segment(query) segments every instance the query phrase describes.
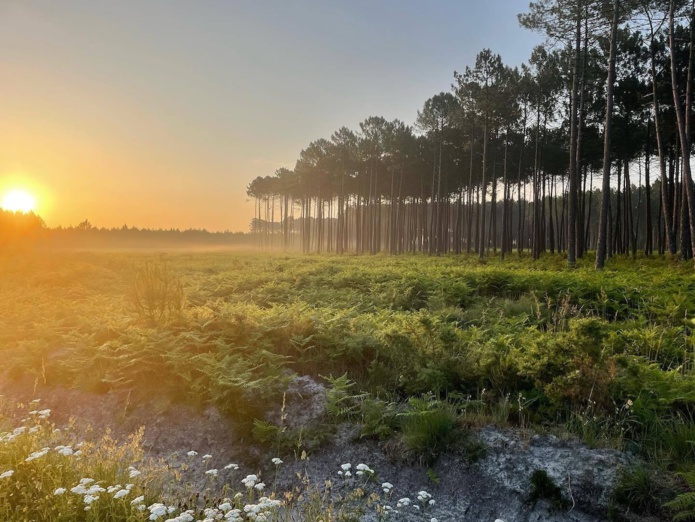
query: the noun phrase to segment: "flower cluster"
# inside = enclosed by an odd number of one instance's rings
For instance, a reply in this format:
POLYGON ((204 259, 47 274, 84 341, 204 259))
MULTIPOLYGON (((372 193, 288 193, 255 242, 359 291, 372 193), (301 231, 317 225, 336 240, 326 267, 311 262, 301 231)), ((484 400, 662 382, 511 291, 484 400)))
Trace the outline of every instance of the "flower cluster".
POLYGON ((419 492, 418 493, 417 498, 423 505, 427 505, 431 506, 435 504, 435 502, 431 495, 427 492, 423 490, 419 492))
POLYGON ((281 506, 280 500, 270 499, 267 497, 261 497, 256 504, 246 504, 243 509, 249 519, 258 522, 266 522, 277 508, 281 506))
POLYGON ((30 411, 29 414, 41 420, 45 420, 49 417, 51 413, 51 409, 45 409, 43 410, 38 410, 30 411))

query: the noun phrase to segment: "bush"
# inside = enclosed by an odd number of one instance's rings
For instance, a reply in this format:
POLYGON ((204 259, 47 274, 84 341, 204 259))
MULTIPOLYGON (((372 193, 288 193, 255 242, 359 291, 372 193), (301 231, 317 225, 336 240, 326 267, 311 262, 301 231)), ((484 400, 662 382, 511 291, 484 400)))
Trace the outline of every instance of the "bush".
POLYGON ((185 298, 181 279, 170 272, 169 265, 165 262, 152 263, 148 262, 136 271, 133 281, 128 290, 127 297, 130 307, 139 317, 148 321, 153 324, 169 320, 177 316, 182 312, 185 305, 185 298))

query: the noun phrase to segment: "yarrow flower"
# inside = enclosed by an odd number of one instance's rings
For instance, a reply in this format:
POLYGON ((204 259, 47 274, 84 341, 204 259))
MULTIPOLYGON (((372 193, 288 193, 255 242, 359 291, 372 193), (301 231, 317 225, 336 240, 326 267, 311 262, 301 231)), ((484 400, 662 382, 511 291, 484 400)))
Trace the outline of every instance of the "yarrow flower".
POLYGON ((226 470, 238 470, 239 468, 239 466, 238 465, 234 463, 231 463, 224 466, 225 471, 226 470))
POLYGON ((404 498, 399 499, 397 503, 397 507, 400 508, 410 505, 411 501, 408 497, 404 497, 404 498))
POLYGON ((46 455, 50 449, 51 448, 42 448, 44 449, 31 453, 25 460, 25 462, 30 462, 46 455))
POLYGON ((283 461, 279 458, 276 457, 272 459, 272 463, 276 466, 283 464, 283 461))
POLYGON ((164 504, 160 503, 156 503, 151 505, 147 508, 150 512, 149 520, 156 520, 161 517, 167 514, 167 508, 164 504))
POLYGON ((56 496, 63 495, 66 491, 66 489, 64 488, 57 488, 56 490, 55 488, 54 495, 56 496))
POLYGON ((204 454, 206 455, 203 455, 202 459, 204 460, 208 460, 212 458, 212 455, 208 454, 204 454))
POLYGON ((257 481, 258 481, 258 477, 255 475, 249 475, 240 481, 248 488, 248 489, 253 488, 257 481))
POLYGON ((343 471, 347 471, 351 469, 351 467, 352 467, 350 463, 345 463, 341 465, 341 467, 343 471))
POLYGON ((254 486, 255 489, 259 491, 263 491, 264 487, 265 489, 265 484, 262 482, 260 482, 254 486))
POLYGON ((391 483, 387 482, 383 482, 381 486, 384 493, 388 494, 389 493, 390 493, 394 486, 391 483))
POLYGON ((418 492, 417 499, 421 502, 426 502, 431 499, 431 495, 427 492, 423 490, 423 491, 418 492))
POLYGON ((131 492, 127 489, 121 489, 114 494, 114 499, 119 499, 124 497, 128 495, 131 492))
POLYGON ((218 470, 216 469, 212 469, 205 471, 206 476, 207 475, 216 477, 218 474, 218 470))
POLYGON ((7 471, 6 471, 1 474, 0 475, 0 479, 8 478, 13 476, 14 472, 14 470, 9 470, 7 471))
POLYGON ((361 463, 357 465, 357 470, 356 475, 360 476, 364 475, 366 473, 370 475, 374 475, 374 470, 373 470, 366 465, 361 463))
POLYGON ((40 419, 45 419, 50 416, 52 410, 48 409, 43 409, 45 410, 34 411, 30 411, 29 414, 32 415, 36 416, 40 419))
POLYGON ((187 452, 187 456, 192 457, 197 456, 198 454, 198 452, 197 452, 193 450, 187 452))
POLYGON ((57 446, 53 449, 56 451, 61 455, 66 456, 70 456, 74 454, 73 447, 60 445, 61 446, 57 446))

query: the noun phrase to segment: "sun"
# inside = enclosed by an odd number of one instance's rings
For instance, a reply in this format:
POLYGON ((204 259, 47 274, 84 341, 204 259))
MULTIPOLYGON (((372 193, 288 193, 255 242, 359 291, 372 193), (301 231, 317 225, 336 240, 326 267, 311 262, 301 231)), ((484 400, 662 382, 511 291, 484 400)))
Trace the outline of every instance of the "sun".
POLYGON ((5 210, 15 212, 27 213, 35 210, 36 204, 35 198, 28 192, 24 190, 18 189, 9 192, 4 195, 0 207, 5 210))

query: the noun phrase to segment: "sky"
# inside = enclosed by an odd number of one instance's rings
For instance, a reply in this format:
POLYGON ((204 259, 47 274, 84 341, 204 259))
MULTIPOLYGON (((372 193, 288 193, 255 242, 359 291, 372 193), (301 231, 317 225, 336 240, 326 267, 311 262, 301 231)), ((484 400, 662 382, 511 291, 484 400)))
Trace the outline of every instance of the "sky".
POLYGON ((542 36, 518 27, 517 14, 527 10, 529 0, 122 0, 107 2, 68 0, 0 0, 0 194, 20 187, 37 198, 37 211, 50 226, 71 226, 87 219, 99 227, 201 228, 247 232, 254 211, 245 189, 254 177, 272 175, 280 167, 293 168, 300 151, 312 140, 328 136, 342 125, 355 129, 370 115, 412 123, 427 98, 451 88, 454 70, 463 71, 484 47, 500 54, 507 65, 524 63, 542 36))

